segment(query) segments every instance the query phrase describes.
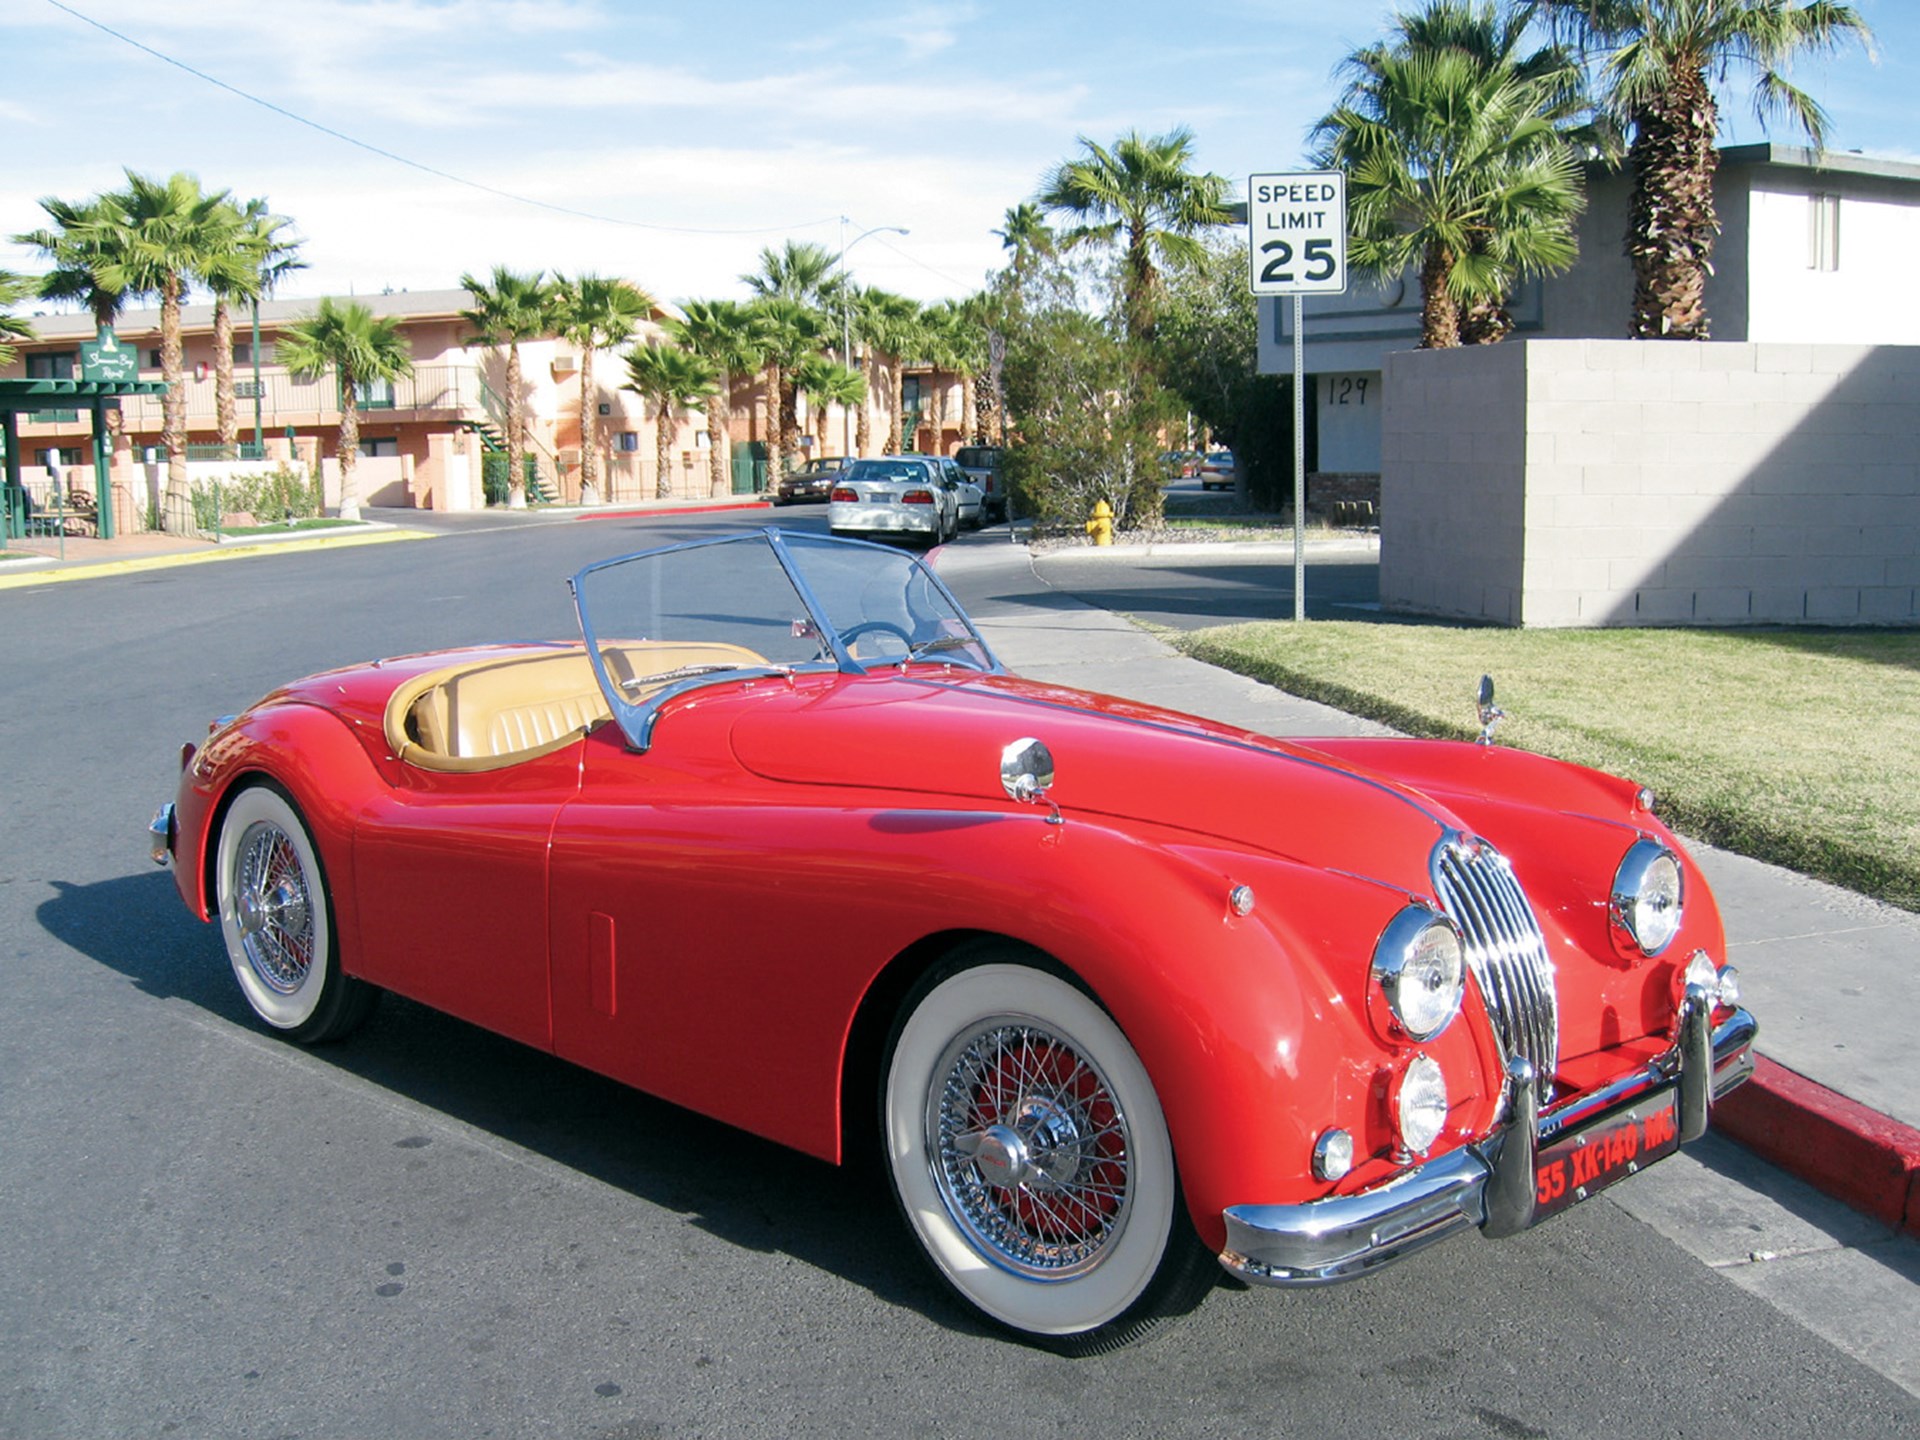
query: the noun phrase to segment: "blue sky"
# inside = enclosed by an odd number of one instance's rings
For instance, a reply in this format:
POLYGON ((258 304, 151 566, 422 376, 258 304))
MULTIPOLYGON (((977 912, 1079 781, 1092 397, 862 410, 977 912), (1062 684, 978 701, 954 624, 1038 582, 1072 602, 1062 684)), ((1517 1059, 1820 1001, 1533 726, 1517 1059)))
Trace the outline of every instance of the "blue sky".
MULTIPOLYGON (((587 0, 4 0, 0 20, 8 83, 0 92, 0 236, 39 226, 41 195, 78 199, 121 182, 122 167, 159 175, 183 168, 242 200, 258 196, 297 222, 309 267, 283 289, 289 295, 445 288, 493 266, 627 275, 666 300, 738 294, 761 249, 790 237, 835 247, 874 226, 907 227, 866 237, 847 256, 856 279, 928 299, 974 290, 1001 258, 994 227, 1084 135, 1104 143, 1127 130, 1193 129, 1199 164, 1244 187, 1247 174, 1300 167, 1307 129, 1333 100, 1339 59, 1379 34, 1391 5, 1197 0, 1171 3, 962 0, 949 4, 633 3, 587 0)), ((1831 147, 1920 161, 1920 7, 1911 0, 1855 0, 1878 36, 1878 64, 1855 52, 1803 64, 1793 76, 1828 106, 1831 147)), ((1726 141, 1767 139, 1741 98, 1727 105, 1726 141)), ((32 252, 0 242, 0 268, 35 271, 32 252)))

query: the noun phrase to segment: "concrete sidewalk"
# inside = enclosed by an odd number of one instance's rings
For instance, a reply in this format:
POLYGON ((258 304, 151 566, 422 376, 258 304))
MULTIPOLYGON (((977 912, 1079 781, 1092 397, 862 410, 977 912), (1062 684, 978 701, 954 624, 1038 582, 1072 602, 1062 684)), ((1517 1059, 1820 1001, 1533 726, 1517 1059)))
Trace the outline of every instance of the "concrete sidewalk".
MULTIPOLYGON (((1761 1062, 1754 1080, 1716 1107, 1714 1125, 1767 1159, 1893 1230, 1920 1236, 1920 1047, 1903 1005, 1920 945, 1920 917, 1772 866, 1694 843, 1690 847, 1712 883, 1728 926, 1729 958, 1741 971, 1744 1001, 1759 1019, 1761 1062)), ((1265 733, 1290 736, 1386 734, 1385 728, 1188 658, 1126 619, 1078 600, 1071 592, 1075 567, 1048 566, 1051 583, 1037 576, 1026 547, 982 537, 938 549, 935 563, 1008 667, 1026 676, 1161 704, 1265 733)))

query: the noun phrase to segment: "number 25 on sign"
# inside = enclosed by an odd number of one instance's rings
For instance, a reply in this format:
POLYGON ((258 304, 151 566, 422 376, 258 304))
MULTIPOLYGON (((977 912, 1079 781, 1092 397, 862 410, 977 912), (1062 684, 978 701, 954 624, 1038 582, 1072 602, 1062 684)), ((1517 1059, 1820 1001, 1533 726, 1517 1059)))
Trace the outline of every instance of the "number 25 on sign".
POLYGON ((1249 246, 1251 290, 1257 295, 1344 293, 1347 288, 1345 174, 1338 170, 1250 176, 1248 196, 1249 246))

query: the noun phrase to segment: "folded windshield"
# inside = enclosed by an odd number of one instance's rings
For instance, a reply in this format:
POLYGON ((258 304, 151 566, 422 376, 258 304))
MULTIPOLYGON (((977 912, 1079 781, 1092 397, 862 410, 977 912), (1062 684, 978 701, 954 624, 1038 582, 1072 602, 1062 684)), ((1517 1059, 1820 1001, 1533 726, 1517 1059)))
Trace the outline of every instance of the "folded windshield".
POLYGON ((952 596, 917 558, 883 546, 768 528, 757 532, 647 551, 587 567, 571 579, 583 633, 604 693, 630 742, 644 749, 657 706, 684 689, 757 675, 837 670, 854 674, 924 662, 995 672, 999 665, 952 596))

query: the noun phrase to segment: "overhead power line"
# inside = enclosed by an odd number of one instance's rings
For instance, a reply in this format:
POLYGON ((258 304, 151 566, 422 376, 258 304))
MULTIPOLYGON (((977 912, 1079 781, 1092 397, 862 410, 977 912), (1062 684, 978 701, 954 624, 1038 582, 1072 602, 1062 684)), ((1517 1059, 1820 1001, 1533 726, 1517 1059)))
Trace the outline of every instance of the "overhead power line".
POLYGON ((414 170, 506 200, 581 219, 641 230, 697 235, 767 235, 807 229, 834 223, 838 217, 829 217, 786 226, 749 228, 710 228, 668 225, 623 219, 544 201, 467 178, 387 150, 307 117, 204 72, 87 15, 61 0, 46 0, 49 5, 127 45, 180 70, 205 83, 329 137, 414 170))

